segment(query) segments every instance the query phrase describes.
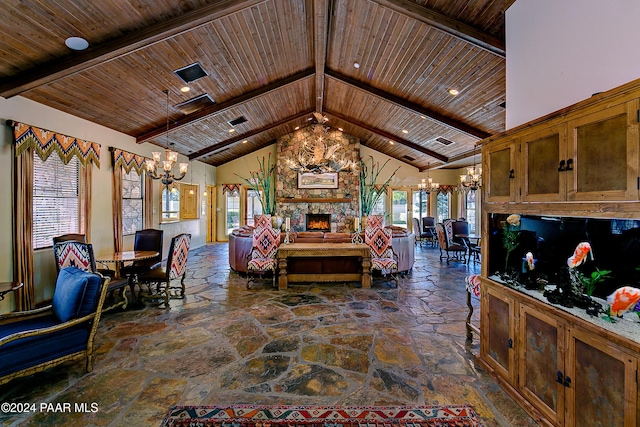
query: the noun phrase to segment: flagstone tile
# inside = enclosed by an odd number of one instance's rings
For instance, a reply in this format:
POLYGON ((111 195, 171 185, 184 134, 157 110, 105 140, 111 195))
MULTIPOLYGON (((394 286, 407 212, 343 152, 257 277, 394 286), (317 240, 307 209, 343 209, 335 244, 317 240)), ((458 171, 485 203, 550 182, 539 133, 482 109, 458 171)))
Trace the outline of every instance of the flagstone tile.
POLYGON ((369 369, 369 360, 367 354, 358 351, 350 350, 327 344, 316 344, 303 347, 301 351, 301 355, 302 359, 308 362, 312 362, 339 368, 351 371, 366 373, 369 369))
POLYGON ((333 370, 318 365, 302 364, 298 364, 274 387, 274 391, 305 396, 341 396, 349 389, 349 383, 345 377, 333 370))

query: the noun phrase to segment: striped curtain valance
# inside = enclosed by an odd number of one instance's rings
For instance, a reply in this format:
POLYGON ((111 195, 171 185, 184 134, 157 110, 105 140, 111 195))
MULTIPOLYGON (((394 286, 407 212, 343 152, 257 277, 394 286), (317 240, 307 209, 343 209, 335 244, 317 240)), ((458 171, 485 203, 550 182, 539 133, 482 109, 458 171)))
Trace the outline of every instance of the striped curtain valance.
POLYGON ((109 149, 112 153, 113 168, 122 167, 126 173, 129 173, 133 168, 138 174, 142 175, 146 171, 145 164, 146 160, 150 160, 143 156, 119 149, 113 147, 109 147, 109 149))
POLYGON ((232 195, 239 195, 240 193, 241 184, 222 184, 222 190, 223 194, 229 193, 232 195))
POLYGON ((437 191, 439 193, 449 193, 453 194, 456 188, 456 186, 454 185, 440 185, 437 191))
POLYGON ((99 156, 100 154, 100 144, 57 133, 19 122, 7 121, 7 125, 13 127, 14 141, 16 148, 16 156, 20 156, 25 151, 31 147, 43 162, 55 151, 63 162, 66 165, 74 156, 78 158, 79 162, 85 167, 90 161, 100 168, 99 156))

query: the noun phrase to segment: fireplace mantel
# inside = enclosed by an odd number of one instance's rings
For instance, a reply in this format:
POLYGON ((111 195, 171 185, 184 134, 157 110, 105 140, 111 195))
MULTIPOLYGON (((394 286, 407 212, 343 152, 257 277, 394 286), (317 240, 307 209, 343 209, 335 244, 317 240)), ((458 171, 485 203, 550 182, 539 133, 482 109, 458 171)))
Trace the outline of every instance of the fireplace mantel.
POLYGON ((353 200, 350 198, 321 198, 315 197, 317 198, 277 198, 277 202, 282 203, 349 203, 353 200))

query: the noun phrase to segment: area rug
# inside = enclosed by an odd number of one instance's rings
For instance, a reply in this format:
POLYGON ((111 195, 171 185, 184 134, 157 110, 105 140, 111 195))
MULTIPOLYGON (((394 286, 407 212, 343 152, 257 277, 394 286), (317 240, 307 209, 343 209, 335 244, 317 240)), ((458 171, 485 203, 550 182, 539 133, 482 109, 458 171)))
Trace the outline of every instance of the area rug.
POLYGON ((480 418, 471 405, 429 406, 387 406, 383 407, 363 406, 281 406, 241 405, 230 406, 176 406, 171 408, 163 420, 161 427, 283 427, 398 427, 483 427, 480 418))

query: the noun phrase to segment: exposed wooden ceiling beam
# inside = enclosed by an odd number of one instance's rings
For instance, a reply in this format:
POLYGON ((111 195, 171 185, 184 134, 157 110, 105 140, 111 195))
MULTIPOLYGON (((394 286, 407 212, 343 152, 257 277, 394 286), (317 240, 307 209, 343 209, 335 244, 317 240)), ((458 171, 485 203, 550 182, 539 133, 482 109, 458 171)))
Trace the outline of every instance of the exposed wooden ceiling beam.
POLYGON ((38 64, 31 70, 20 74, 14 77, 0 80, 0 96, 7 98, 17 95, 29 90, 90 68, 105 62, 110 61, 138 50, 196 28, 228 14, 250 7, 266 0, 221 0, 207 6, 202 7, 169 20, 143 29, 91 48, 81 53, 74 53, 60 59, 44 64, 38 64))
MULTIPOLYGON (((271 92, 280 89, 309 77, 314 74, 314 69, 310 68, 306 70, 264 86, 227 101, 207 107, 193 113, 189 114, 182 118, 169 124, 170 131, 196 122, 210 116, 232 108, 242 103, 247 102, 271 92)), ((166 125, 162 125, 136 138, 136 143, 141 143, 147 141, 163 134, 167 131, 166 125)))
MULTIPOLYGON (((399 137, 383 130, 375 128, 356 120, 347 117, 339 113, 332 111, 326 111, 326 114, 333 116, 338 119, 352 124, 365 130, 406 146, 412 149, 420 152, 433 158, 443 162, 448 162, 448 157, 421 146, 412 142, 399 137)), ((399 157, 397 160, 401 160, 399 157)))
POLYGON ((324 100, 324 91, 325 77, 324 73, 326 60, 328 37, 329 19, 330 15, 328 9, 330 0, 313 0, 314 18, 313 34, 314 38, 314 51, 315 61, 316 83, 316 111, 322 115, 324 100))
MULTIPOLYGON (((243 157, 248 155, 254 152, 262 149, 269 146, 277 143, 277 139, 272 139, 274 140, 268 140, 264 142, 257 145, 254 145, 249 151, 244 154, 243 153, 243 157)), ((216 167, 224 164, 228 162, 228 160, 224 160, 226 161, 221 161, 210 163, 212 166, 216 166, 216 167)), ((211 154, 213 153, 208 153, 211 154)))
POLYGON ((477 138, 482 139, 489 137, 491 134, 476 128, 465 123, 448 117, 400 97, 361 82, 357 80, 328 69, 324 72, 330 77, 361 90, 368 92, 385 100, 412 111, 417 114, 425 116, 451 128, 477 138))
POLYGON ((505 58, 505 45, 504 41, 492 35, 476 29, 466 24, 441 14, 435 11, 408 0, 373 0, 377 3, 388 8, 436 28, 459 39, 472 44, 494 54, 499 57, 505 58))
POLYGON ((191 154, 188 156, 189 160, 193 160, 220 149, 235 143, 267 131, 279 126, 285 125, 302 117, 307 116, 315 111, 315 107, 304 111, 294 116, 289 117, 280 121, 244 134, 229 139, 203 149, 191 154))

